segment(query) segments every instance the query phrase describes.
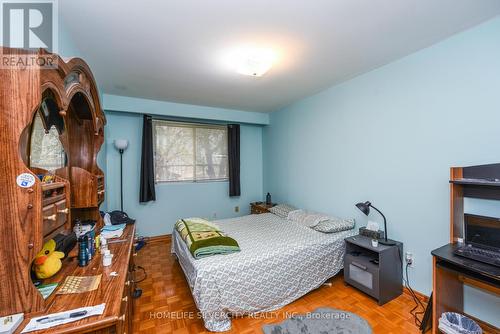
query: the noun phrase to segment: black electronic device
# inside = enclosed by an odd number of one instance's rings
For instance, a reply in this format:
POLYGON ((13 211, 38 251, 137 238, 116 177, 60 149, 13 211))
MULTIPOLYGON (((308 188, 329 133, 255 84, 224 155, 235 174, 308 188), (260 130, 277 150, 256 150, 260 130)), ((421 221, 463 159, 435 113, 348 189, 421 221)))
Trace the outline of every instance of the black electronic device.
POLYGON ((75 246, 77 242, 77 238, 75 233, 73 232, 72 232, 68 234, 58 234, 53 238, 56 243, 56 250, 64 253, 66 258, 71 251, 75 246))
POLYGON ((123 224, 133 224, 135 223, 135 219, 131 219, 125 212, 116 210, 115 211, 109 212, 111 223, 112 225, 123 224))
POLYGON ((465 236, 464 245, 457 248, 454 252, 454 254, 471 259, 492 265, 500 267, 500 218, 491 217, 468 214, 464 214, 464 228, 465 236))

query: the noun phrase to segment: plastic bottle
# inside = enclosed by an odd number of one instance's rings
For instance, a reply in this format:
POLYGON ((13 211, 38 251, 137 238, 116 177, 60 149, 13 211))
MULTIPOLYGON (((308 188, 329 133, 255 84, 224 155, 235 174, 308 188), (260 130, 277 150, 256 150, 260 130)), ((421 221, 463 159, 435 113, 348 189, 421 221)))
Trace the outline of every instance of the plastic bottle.
POLYGON ((104 238, 101 234, 100 236, 100 244, 101 244, 100 248, 101 254, 103 254, 106 252, 104 251, 108 249, 108 246, 106 238, 104 238))
POLYGON ((76 218, 74 228, 73 230, 78 238, 81 236, 82 232, 82 227, 81 222, 78 218, 77 220, 76 218))
POLYGON ((267 205, 271 205, 272 203, 271 194, 268 192, 266 196, 266 203, 267 205))
POLYGON ((111 254, 109 249, 106 249, 103 254, 102 259, 102 263, 104 267, 110 266, 112 263, 112 259, 113 255, 111 254))
POLYGON ((87 248, 88 250, 87 239, 84 237, 80 237, 78 238, 79 246, 78 261, 78 265, 81 267, 87 266, 88 265, 87 248))

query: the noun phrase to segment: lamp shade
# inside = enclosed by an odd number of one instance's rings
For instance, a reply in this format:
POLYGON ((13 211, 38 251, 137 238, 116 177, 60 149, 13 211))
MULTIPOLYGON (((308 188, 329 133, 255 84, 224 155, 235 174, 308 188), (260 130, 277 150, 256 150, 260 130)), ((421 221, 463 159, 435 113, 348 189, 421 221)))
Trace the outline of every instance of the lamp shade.
POLYGON ((114 139, 114 144, 115 148, 119 150, 123 150, 127 149, 128 145, 129 144, 127 139, 116 139, 115 141, 114 139))
POLYGON ((370 212, 370 207, 371 203, 368 201, 364 202, 361 202, 356 204, 356 207, 362 212, 366 215, 368 216, 370 212))

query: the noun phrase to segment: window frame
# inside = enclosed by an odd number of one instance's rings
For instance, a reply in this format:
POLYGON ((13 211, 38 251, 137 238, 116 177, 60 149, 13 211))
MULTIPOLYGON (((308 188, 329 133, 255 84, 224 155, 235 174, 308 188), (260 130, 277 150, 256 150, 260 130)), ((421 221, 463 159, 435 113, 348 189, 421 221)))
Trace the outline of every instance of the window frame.
POLYGON ((226 140, 225 145, 227 157, 227 177, 223 178, 209 179, 196 179, 196 166, 205 166, 208 164, 197 164, 196 161, 197 148, 196 141, 196 128, 205 129, 225 130, 226 135, 226 139, 228 138, 228 132, 227 125, 193 122, 177 121, 173 120, 157 119, 153 118, 152 122, 153 150, 154 176, 155 184, 168 184, 191 183, 199 183, 222 182, 229 182, 229 153, 228 142, 226 140), (175 165, 178 166, 193 166, 193 180, 157 180, 156 167, 157 151, 156 142, 157 144, 156 135, 156 130, 155 128, 157 124, 163 124, 168 126, 183 127, 193 129, 193 165, 175 165))

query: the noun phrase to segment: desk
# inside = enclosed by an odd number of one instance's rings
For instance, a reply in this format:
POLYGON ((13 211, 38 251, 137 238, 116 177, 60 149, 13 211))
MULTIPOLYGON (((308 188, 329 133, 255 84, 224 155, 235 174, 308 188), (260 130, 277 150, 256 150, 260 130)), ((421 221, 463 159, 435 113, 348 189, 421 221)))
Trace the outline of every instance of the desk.
MULTIPOLYGON (((468 285, 497 294, 500 298, 500 268, 462 257, 454 255, 453 252, 457 247, 457 243, 446 245, 431 252, 433 256, 433 334, 439 333, 438 324, 439 318, 443 312, 453 312, 464 313, 464 303, 463 290, 464 284, 468 285)), ((484 333, 500 333, 499 329, 485 323, 479 321, 481 327, 485 330, 484 333)))
MULTIPOLYGON (((132 249, 135 229, 135 225, 127 225, 123 234, 119 239, 126 239, 126 242, 113 243, 108 246, 113 255, 113 264, 108 267, 103 267, 101 255, 97 254, 86 267, 79 267, 77 258, 64 260, 63 269, 49 281, 62 282, 67 275, 88 276, 102 274, 100 285, 96 290, 90 292, 75 294, 55 295, 55 291, 48 299, 48 307, 42 314, 49 314, 89 306, 94 306, 102 303, 106 303, 105 309, 102 315, 89 317, 81 320, 58 326, 49 329, 32 332, 36 334, 89 333, 131 333, 131 323, 133 307, 131 294, 133 287, 130 270, 133 263, 133 254, 132 249), (113 271, 117 273, 117 277, 109 276, 113 271)), ((29 314, 18 329, 17 334, 27 325, 29 319, 41 315, 41 314, 29 314)))

